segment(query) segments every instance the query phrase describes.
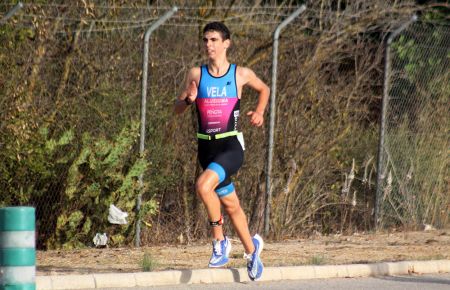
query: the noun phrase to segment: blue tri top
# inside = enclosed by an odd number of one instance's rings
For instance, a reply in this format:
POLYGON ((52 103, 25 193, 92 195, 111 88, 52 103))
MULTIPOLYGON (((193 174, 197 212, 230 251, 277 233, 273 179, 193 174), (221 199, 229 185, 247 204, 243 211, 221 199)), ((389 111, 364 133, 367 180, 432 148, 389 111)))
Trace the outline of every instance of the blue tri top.
POLYGON ((228 71, 223 76, 215 77, 210 74, 207 65, 201 65, 201 74, 198 89, 198 94, 196 100, 196 104, 198 113, 199 133, 211 135, 238 130, 238 123, 240 104, 240 100, 238 97, 238 93, 236 79, 236 64, 230 64, 228 71))

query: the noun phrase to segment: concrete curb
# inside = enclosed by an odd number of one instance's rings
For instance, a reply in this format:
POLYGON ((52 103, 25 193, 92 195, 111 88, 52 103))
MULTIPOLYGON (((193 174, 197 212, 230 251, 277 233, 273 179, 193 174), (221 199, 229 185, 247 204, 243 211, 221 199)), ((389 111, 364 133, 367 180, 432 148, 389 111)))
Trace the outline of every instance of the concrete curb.
MULTIPOLYGON (((178 270, 155 272, 123 273, 97 274, 75 275, 43 276, 37 276, 36 279, 37 290, 54 290, 77 289, 141 287, 154 286, 184 284, 211 283, 221 283, 244 282, 249 281, 245 267, 237 269, 209 269, 187 270, 178 270)), ((450 273, 450 260, 434 260, 432 261, 410 261, 367 264, 331 265, 314 266, 316 265, 300 266, 278 267, 265 267, 261 281, 291 280, 325 278, 348 278, 374 276, 413 274, 450 273)))

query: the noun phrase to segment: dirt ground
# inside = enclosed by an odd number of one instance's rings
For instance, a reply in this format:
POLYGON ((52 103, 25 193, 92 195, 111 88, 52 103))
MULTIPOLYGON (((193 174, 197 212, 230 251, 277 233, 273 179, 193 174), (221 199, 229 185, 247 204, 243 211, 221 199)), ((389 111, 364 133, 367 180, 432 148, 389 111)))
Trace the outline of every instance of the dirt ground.
MULTIPOLYGON (((317 235, 306 239, 288 240, 281 242, 274 242, 266 241, 261 257, 265 266, 289 266, 312 264, 336 264, 369 263, 385 261, 450 259, 450 229, 415 232, 399 232, 379 234, 356 234, 349 236, 336 235, 330 236, 323 236, 317 235)), ((52 275, 123 272, 139 272, 144 271, 142 263, 145 254, 150 257, 155 271, 174 269, 193 269, 206 268, 211 252, 211 244, 207 241, 189 245, 162 245, 138 248, 109 248, 95 249, 38 251, 37 256, 37 275, 52 275)), ((245 267, 245 261, 242 257, 243 253, 243 248, 237 238, 232 238, 232 249, 230 262, 226 267, 235 268, 245 267)))

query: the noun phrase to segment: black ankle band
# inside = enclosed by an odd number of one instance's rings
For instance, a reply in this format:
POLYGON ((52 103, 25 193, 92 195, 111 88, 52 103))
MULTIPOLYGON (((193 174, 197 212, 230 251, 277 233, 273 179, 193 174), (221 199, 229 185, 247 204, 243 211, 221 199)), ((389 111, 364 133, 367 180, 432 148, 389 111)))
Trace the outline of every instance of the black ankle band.
POLYGON ((209 221, 210 225, 210 226, 215 227, 223 225, 223 215, 221 215, 220 219, 217 221, 209 221))

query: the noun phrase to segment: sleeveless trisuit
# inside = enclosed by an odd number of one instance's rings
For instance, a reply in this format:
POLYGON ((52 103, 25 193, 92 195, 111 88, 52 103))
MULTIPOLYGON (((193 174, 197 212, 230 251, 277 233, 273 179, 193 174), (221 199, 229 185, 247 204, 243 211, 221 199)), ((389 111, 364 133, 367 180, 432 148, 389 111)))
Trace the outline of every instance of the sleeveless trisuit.
POLYGON ((207 65, 201 65, 201 73, 196 104, 198 119, 198 151, 199 161, 203 169, 209 169, 215 171, 219 177, 219 184, 215 190, 219 197, 224 197, 234 191, 234 186, 230 177, 235 174, 242 165, 244 155, 243 148, 238 138, 238 124, 240 104, 236 81, 236 64, 230 64, 229 68, 225 75, 218 77, 214 77, 209 73, 207 65))

